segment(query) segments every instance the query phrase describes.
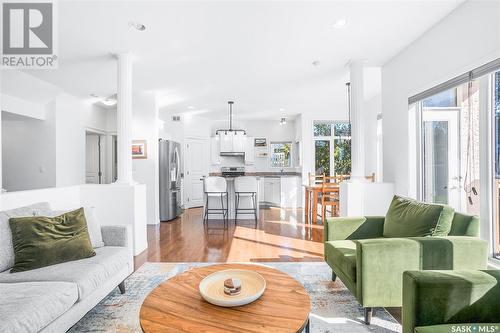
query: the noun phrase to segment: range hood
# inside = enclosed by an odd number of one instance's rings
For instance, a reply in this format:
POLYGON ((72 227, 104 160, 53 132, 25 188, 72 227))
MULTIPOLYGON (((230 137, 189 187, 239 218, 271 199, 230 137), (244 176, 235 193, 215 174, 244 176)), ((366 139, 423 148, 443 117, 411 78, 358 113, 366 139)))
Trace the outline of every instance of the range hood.
POLYGON ((234 103, 233 101, 228 101, 229 109, 228 119, 229 129, 218 129, 215 133, 219 140, 220 148, 220 156, 244 156, 245 154, 244 150, 245 150, 246 131, 239 129, 233 129, 233 112, 232 107, 234 103))
POLYGON ((245 153, 243 152, 235 152, 225 151, 227 152, 221 151, 220 154, 220 156, 245 156, 245 153))

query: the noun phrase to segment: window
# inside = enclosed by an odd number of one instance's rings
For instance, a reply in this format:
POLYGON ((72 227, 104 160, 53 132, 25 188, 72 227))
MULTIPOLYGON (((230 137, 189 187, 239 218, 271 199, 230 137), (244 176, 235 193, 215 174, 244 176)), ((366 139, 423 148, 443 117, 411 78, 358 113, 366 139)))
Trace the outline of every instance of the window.
POLYGON ((270 142, 271 156, 271 167, 278 167, 282 168, 287 167, 291 167, 291 152, 292 142, 270 142))
POLYGON ((351 174, 351 149, 350 124, 345 122, 319 121, 315 121, 313 127, 314 140, 315 172, 316 175, 324 174, 328 175, 339 174, 351 174))

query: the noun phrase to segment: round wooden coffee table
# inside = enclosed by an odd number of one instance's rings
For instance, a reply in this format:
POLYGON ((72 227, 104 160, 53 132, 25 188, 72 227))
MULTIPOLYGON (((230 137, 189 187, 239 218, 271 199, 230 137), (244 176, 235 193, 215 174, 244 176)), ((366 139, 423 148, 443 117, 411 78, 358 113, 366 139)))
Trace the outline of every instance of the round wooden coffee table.
POLYGON ((162 283, 149 294, 143 303, 140 312, 140 323, 144 332, 239 332, 300 332, 304 329, 309 333, 309 314, 311 307, 310 298, 303 286, 297 281, 288 275, 272 268, 260 265, 244 264, 220 264, 191 269, 162 283), (206 302, 199 293, 198 286, 201 280, 209 274, 223 269, 246 269, 253 270, 259 273, 265 278, 267 285, 265 292, 258 300, 245 306, 229 308, 219 307, 206 302))

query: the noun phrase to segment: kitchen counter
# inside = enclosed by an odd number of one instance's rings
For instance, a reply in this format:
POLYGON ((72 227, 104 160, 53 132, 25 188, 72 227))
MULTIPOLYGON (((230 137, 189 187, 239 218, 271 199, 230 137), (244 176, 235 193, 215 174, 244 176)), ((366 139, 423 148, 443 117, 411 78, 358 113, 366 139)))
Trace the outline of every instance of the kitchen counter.
MULTIPOLYGON (((272 178, 281 177, 301 177, 303 173, 297 172, 247 172, 246 171, 245 176, 266 177, 272 178)), ((221 176, 223 175, 219 172, 213 172, 208 175, 210 176, 221 176)), ((228 177, 226 178, 236 178, 232 176, 228 177)))

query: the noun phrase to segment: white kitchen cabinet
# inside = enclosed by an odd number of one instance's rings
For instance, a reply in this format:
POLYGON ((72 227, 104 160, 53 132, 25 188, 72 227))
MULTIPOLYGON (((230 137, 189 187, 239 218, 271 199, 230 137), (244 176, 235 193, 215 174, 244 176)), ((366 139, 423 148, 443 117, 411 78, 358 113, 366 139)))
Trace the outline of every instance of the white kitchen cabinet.
POLYGON ((236 152, 245 152, 245 145, 247 137, 241 132, 235 132, 233 136, 233 151, 236 152))
POLYGON ((241 132, 227 132, 221 131, 219 134, 220 152, 224 153, 233 152, 239 152, 237 153, 245 152, 246 135, 241 132))
POLYGON ((233 150, 233 137, 234 133, 232 132, 224 132, 220 132, 219 135, 219 151, 222 152, 232 152, 233 150))
POLYGON ((259 194, 258 192, 259 203, 264 203, 265 201, 265 179, 264 177, 260 177, 259 180, 259 194))
POLYGON ((279 207, 281 206, 281 179, 277 177, 276 178, 272 177, 268 177, 264 178, 264 201, 268 204, 279 207))
POLYGON ((217 137, 211 137, 210 140, 210 148, 211 164, 214 165, 218 165, 221 163, 220 156, 220 152, 219 141, 217 137))
POLYGON ((252 137, 246 137, 245 144, 245 164, 248 165, 253 165, 255 162, 255 157, 254 142, 254 138, 252 137))
POLYGON ((275 177, 262 177, 259 181, 259 201, 268 205, 285 208, 294 208, 301 207, 302 194, 301 177, 291 176, 277 176, 275 177))
POLYGON ((302 195, 301 197, 302 190, 301 181, 301 177, 291 176, 286 177, 282 177, 280 186, 281 188, 281 207, 292 208, 301 207, 301 201, 302 195))

